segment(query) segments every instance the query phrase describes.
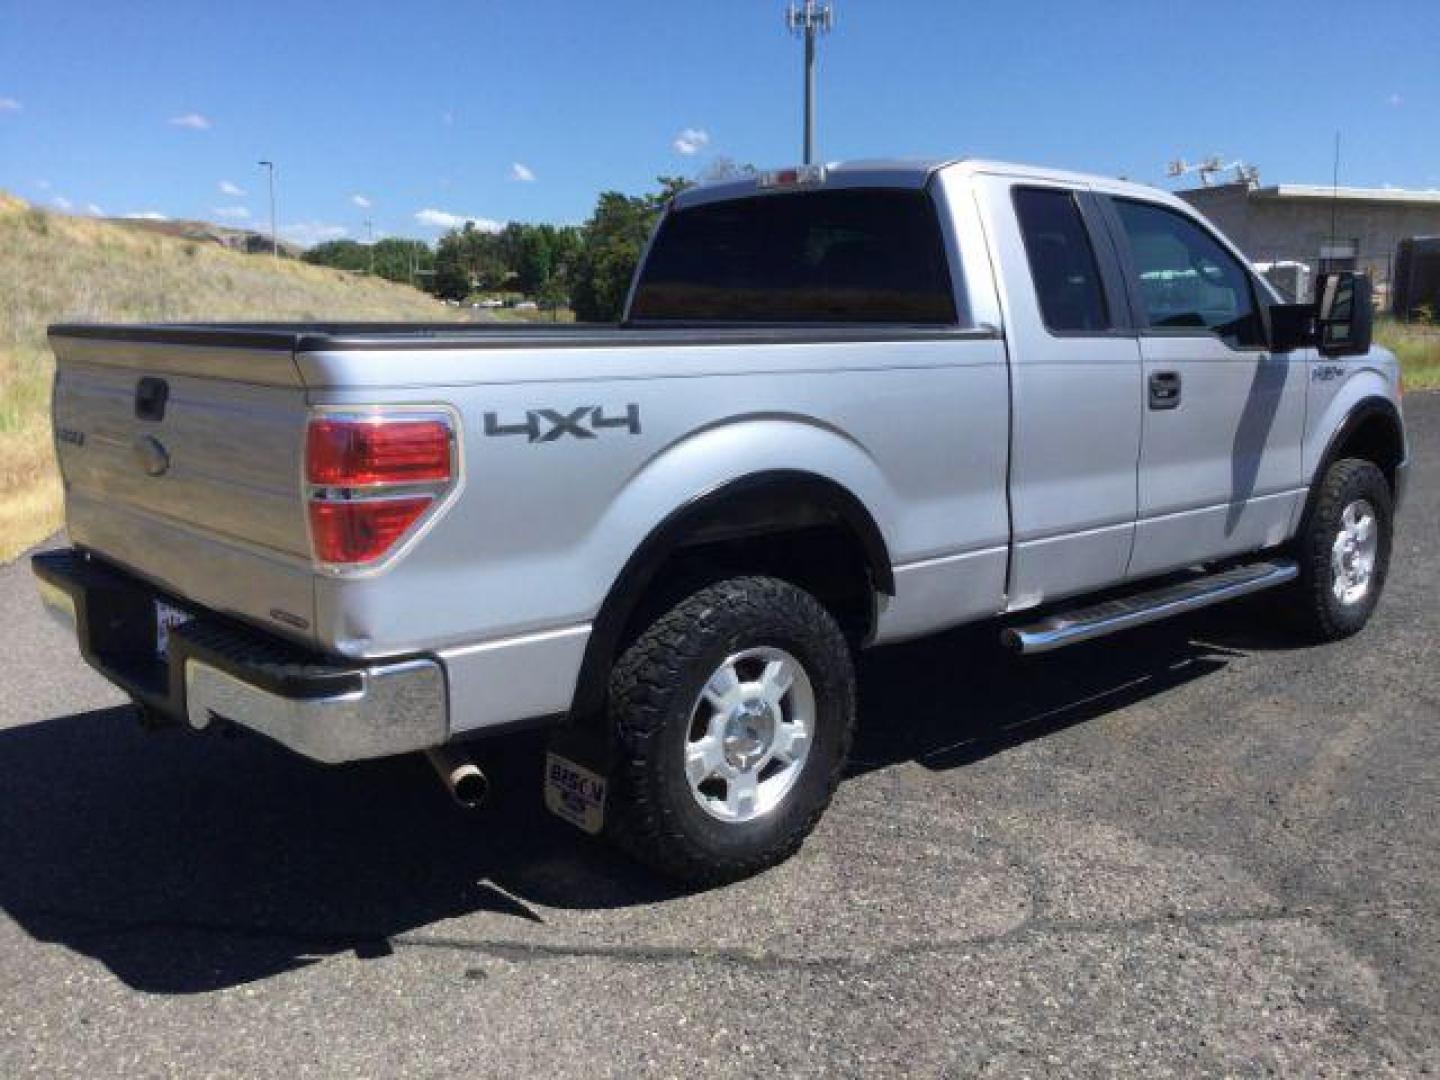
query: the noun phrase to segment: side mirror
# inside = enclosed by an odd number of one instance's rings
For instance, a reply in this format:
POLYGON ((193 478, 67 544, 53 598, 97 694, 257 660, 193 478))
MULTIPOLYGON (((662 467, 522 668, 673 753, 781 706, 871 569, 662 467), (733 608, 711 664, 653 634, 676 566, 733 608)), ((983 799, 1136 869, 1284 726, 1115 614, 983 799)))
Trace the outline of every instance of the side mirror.
POLYGON ((1373 307, 1371 282, 1367 275, 1346 271, 1320 275, 1316 285, 1318 348, 1322 355, 1334 357, 1365 354, 1370 350, 1373 336, 1373 307))
POLYGON ((1272 352, 1284 353, 1316 344, 1316 304, 1282 304, 1269 306, 1269 346, 1272 352))

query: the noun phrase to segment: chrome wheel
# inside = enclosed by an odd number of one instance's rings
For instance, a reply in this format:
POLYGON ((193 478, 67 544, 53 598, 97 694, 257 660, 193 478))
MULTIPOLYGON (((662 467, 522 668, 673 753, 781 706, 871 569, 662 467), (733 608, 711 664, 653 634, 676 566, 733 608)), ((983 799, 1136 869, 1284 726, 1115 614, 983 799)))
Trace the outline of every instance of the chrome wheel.
POLYGON ((816 709, 815 692, 805 669, 795 657, 776 647, 756 647, 730 656, 712 673, 691 709, 683 761, 692 795, 706 814, 728 823, 742 823, 764 816, 780 805, 799 779, 813 743, 816 709))
POLYGON ((1337 600, 1346 605, 1352 605, 1364 599, 1370 590, 1379 548, 1379 534, 1375 510, 1366 499, 1358 499, 1347 504, 1342 512, 1340 526, 1331 549, 1332 590, 1337 600))

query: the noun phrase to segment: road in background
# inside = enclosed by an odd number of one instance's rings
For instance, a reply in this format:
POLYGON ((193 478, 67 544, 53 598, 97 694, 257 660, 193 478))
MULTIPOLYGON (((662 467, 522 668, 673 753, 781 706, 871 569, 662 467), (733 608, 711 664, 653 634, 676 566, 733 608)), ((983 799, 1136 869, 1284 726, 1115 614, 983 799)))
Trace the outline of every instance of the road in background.
POLYGON ((514 743, 493 761, 499 805, 473 819, 451 809, 422 760, 401 760, 326 770, 257 739, 143 733, 117 693, 80 663, 71 640, 44 618, 24 563, 0 569, 5 671, 0 706, 0 1074, 547 1075, 932 1073, 1413 1074, 1440 1064, 1440 394, 1407 400, 1415 467, 1387 596, 1369 630, 1342 645, 1296 650, 1266 619, 1267 598, 1036 659, 1002 655, 989 628, 868 654, 856 764, 817 833, 793 861, 750 882, 699 894, 676 893, 539 810, 537 746, 514 743))

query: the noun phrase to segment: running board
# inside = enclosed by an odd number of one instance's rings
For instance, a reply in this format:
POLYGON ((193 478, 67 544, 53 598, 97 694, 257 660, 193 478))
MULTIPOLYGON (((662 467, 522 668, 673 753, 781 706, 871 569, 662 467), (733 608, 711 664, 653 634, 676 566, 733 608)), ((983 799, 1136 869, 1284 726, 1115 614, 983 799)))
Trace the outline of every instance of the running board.
POLYGON ((1006 628, 1001 635, 1004 644, 1025 654, 1042 653, 1136 627, 1278 586, 1295 580, 1299 573, 1298 566, 1290 560, 1275 560, 1246 565, 1088 607, 1059 612, 1033 624, 1006 628))

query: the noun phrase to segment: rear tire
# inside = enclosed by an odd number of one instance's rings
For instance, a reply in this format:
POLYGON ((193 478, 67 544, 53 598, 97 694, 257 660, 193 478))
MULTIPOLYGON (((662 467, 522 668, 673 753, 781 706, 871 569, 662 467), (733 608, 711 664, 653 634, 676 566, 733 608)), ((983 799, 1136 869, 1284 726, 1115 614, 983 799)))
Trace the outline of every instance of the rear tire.
POLYGON ((797 850, 824 811, 836 787, 849 750, 856 708, 855 681, 849 646, 834 616, 810 594, 776 578, 741 576, 696 591, 660 617, 624 652, 610 679, 609 712, 621 753, 608 810, 607 833, 633 855, 666 877, 691 885, 708 885, 743 878, 782 861, 797 850))
POLYGON ((1293 614, 1303 634, 1316 641, 1333 641, 1349 637, 1363 628, 1373 613, 1385 584, 1391 551, 1393 523, 1393 497, 1386 477, 1373 462, 1349 457, 1332 463, 1321 480, 1314 506, 1295 544, 1301 575, 1293 591, 1293 614))

